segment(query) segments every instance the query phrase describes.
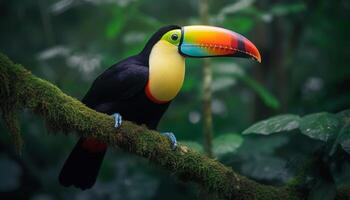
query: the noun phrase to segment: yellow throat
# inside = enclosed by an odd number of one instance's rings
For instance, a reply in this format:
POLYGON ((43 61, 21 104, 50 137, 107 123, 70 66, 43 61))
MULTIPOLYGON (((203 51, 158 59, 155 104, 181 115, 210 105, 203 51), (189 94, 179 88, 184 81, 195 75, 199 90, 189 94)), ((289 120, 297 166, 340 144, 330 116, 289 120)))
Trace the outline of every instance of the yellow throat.
POLYGON ((185 62, 184 57, 180 55, 178 51, 178 47, 166 41, 160 40, 153 47, 149 57, 149 79, 146 92, 150 99, 159 103, 164 103, 169 101, 175 98, 181 88, 183 84, 185 72, 185 62))

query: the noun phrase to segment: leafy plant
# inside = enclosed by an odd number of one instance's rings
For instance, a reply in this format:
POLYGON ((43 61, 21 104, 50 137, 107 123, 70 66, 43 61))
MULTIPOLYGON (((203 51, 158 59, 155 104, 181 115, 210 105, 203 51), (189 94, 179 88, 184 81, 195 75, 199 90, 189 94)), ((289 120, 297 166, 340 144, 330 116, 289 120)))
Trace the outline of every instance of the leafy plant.
POLYGON ((300 125, 300 117, 296 115, 288 114, 284 114, 286 115, 279 115, 257 123, 251 126, 245 130, 244 129, 243 134, 249 134, 253 133, 257 134, 268 135, 274 133, 285 131, 290 131, 295 129, 299 127, 300 125))
POLYGON ((334 199, 337 187, 350 183, 350 110, 346 110, 335 114, 325 112, 315 113, 302 117, 292 114, 279 115, 259 122, 251 126, 242 132, 245 134, 251 134, 268 135, 276 133, 284 133, 297 130, 302 134, 314 140, 320 141, 324 143, 315 153, 313 162, 305 169, 305 173, 303 181, 306 188, 310 190, 308 199, 312 200, 327 199, 334 199))

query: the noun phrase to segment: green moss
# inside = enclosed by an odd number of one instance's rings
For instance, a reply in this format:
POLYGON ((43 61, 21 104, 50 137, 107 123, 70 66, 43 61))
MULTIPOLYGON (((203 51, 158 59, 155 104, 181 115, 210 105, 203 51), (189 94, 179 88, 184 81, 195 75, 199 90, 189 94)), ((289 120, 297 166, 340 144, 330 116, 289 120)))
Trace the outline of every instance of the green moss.
POLYGON ((21 155, 23 143, 23 140, 21 136, 19 123, 16 115, 14 111, 2 111, 2 115, 6 126, 11 134, 12 137, 16 148, 16 152, 20 155, 21 155))
POLYGON ((348 186, 344 186, 340 188, 339 187, 336 197, 337 200, 349 200, 350 198, 350 187, 348 186))
POLYGON ((19 105, 18 98, 17 94, 15 89, 18 83, 15 81, 19 78, 17 73, 13 72, 10 67, 15 65, 4 55, 0 54, 0 71, 1 69, 0 78, 0 103, 1 107, 0 108, 2 116, 6 126, 11 134, 18 154, 21 154, 23 144, 23 140, 20 133, 20 128, 16 113, 16 111, 19 105))

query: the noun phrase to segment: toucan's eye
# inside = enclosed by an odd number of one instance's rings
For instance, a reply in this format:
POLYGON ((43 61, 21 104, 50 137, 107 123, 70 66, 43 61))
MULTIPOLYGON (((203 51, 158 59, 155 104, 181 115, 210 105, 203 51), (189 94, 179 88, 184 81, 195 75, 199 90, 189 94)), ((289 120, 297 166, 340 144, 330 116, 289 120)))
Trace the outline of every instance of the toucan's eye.
POLYGON ((172 34, 171 37, 172 40, 175 41, 178 39, 178 35, 176 34, 172 34))

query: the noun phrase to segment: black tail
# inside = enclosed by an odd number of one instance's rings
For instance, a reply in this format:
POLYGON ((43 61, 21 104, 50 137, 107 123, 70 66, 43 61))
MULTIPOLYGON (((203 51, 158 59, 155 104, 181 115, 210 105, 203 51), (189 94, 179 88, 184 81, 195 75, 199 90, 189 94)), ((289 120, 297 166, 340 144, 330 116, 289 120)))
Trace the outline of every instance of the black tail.
POLYGON ((90 147, 84 144, 88 139, 80 138, 80 139, 69 156, 64 165, 61 171, 59 176, 59 180, 60 184, 67 187, 72 185, 83 190, 90 188, 93 186, 97 178, 99 170, 103 160, 107 147, 101 149, 101 147, 95 151, 94 149, 90 150, 91 146, 90 147))

